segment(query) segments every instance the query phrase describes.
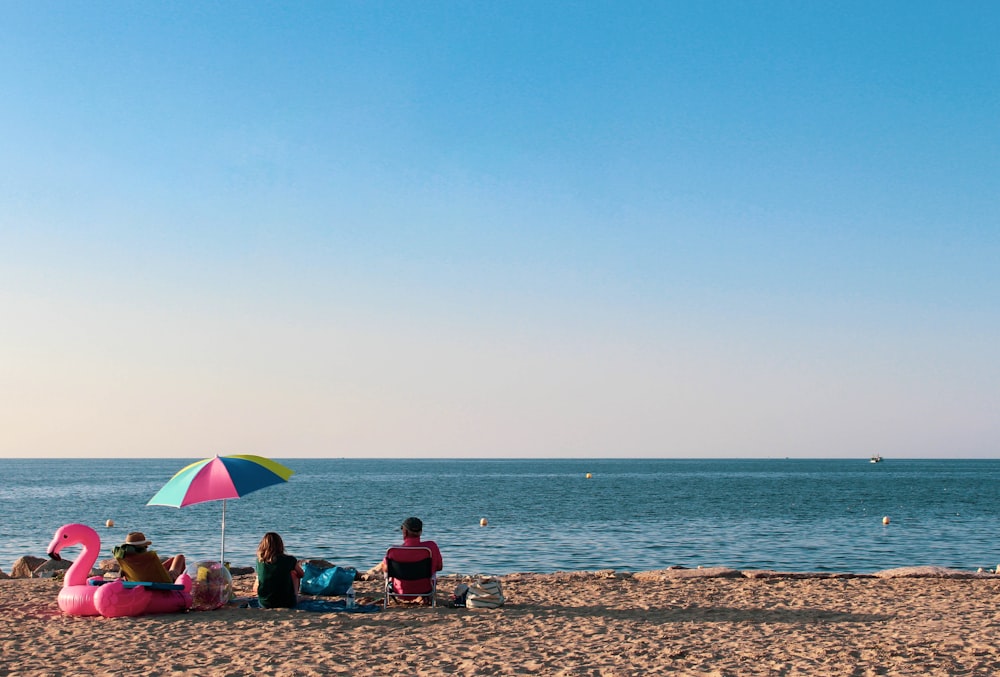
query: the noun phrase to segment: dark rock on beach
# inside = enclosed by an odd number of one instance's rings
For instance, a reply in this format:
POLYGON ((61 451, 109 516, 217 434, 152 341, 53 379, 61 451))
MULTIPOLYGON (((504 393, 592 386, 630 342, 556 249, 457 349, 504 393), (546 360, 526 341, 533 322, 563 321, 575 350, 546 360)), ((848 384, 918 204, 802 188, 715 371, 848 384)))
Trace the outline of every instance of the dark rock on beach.
POLYGON ((57 560, 49 559, 37 567, 32 572, 32 577, 37 578, 43 578, 52 577, 58 572, 64 572, 72 565, 72 561, 66 560, 57 560))
POLYGON ((49 561, 43 558, 31 556, 23 556, 14 562, 10 576, 12 578, 32 578, 34 570, 49 561))

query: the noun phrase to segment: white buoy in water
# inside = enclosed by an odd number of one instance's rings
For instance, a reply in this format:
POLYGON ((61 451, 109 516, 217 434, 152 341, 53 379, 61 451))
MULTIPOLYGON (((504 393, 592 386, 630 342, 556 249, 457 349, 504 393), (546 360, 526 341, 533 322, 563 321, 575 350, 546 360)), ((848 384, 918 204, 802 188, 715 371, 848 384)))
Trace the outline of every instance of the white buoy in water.
POLYGON ((590 479, 592 478, 592 474, 590 473, 586 473, 585 477, 586 479, 590 479))
POLYGON ((111 528, 114 527, 114 522, 112 519, 108 519, 106 522, 106 526, 107 528, 111 528))
POLYGON ((481 527, 486 527, 488 524, 488 520, 485 518, 481 518, 480 522, 479 522, 481 527))
POLYGON ((887 526, 890 522, 890 518, 888 516, 884 516, 882 519, 882 523, 887 526))

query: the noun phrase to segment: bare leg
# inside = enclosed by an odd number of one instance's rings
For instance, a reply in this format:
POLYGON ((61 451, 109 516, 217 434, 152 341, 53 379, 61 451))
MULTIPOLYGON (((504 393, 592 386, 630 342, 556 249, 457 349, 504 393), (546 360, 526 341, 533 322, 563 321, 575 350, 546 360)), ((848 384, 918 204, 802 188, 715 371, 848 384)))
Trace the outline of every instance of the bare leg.
POLYGON ((186 569, 186 564, 185 555, 179 554, 168 559, 164 562, 164 566, 167 570, 172 580, 176 580, 186 569))

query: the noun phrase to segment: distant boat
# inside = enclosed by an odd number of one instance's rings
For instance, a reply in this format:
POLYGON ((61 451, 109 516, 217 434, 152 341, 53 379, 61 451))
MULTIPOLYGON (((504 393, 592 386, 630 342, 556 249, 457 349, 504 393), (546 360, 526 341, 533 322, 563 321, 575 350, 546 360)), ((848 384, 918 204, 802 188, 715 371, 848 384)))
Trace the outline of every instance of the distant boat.
POLYGON ((882 461, 882 457, 880 455, 876 454, 872 455, 870 459, 870 463, 878 463, 882 461))

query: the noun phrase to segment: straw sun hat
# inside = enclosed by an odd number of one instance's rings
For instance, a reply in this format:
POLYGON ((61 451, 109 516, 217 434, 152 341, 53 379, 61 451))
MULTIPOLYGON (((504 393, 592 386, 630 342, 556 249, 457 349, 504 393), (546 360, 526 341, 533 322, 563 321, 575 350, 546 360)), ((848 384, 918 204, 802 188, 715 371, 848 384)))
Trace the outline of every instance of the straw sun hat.
POLYGON ((143 532, 130 532, 127 536, 124 544, 139 547, 146 547, 151 545, 151 541, 147 539, 143 532))

